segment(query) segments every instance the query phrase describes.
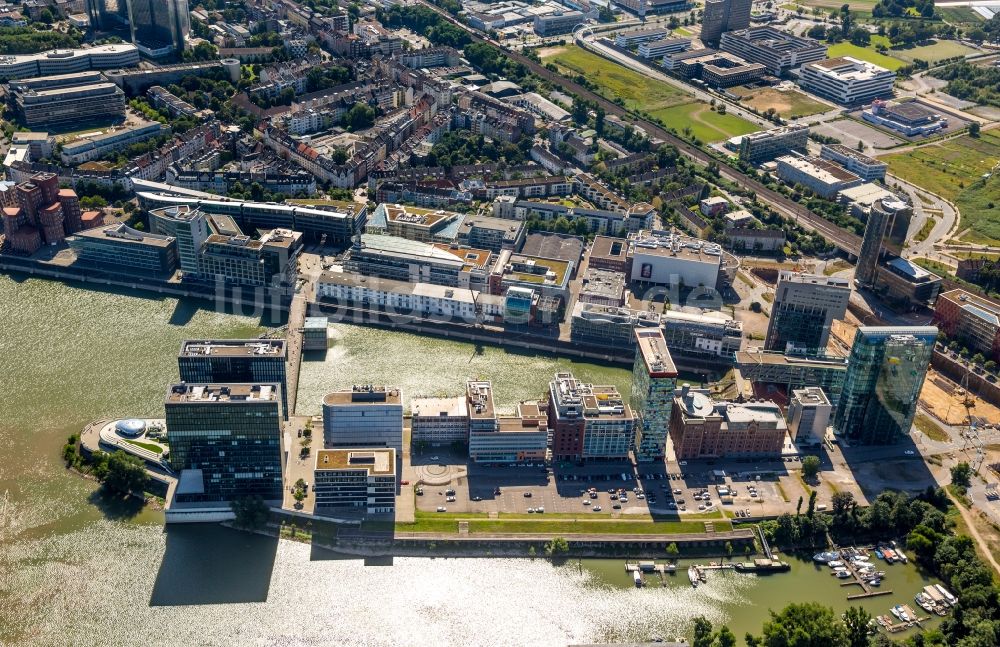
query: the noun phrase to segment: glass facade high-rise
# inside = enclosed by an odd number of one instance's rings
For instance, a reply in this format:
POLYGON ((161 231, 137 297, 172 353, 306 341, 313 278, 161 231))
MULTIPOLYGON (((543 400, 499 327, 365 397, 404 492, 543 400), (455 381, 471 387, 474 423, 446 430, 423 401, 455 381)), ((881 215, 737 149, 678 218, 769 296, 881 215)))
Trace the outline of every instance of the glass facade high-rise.
POLYGON ((280 384, 281 406, 284 420, 289 419, 286 372, 286 350, 285 341, 281 339, 254 339, 250 340, 186 340, 182 343, 178 359, 180 380, 192 383, 276 383, 280 384))
POLYGON ((646 462, 661 460, 665 457, 677 373, 662 333, 658 328, 636 328, 634 332, 637 345, 632 377, 631 406, 638 420, 635 442, 635 456, 637 461, 646 462))
POLYGON ((178 491, 178 501, 188 502, 207 501, 228 501, 247 496, 259 496, 266 500, 282 499, 282 462, 280 442, 282 430, 281 406, 277 384, 179 384, 171 387, 165 400, 165 418, 170 448, 170 464, 175 471, 189 473, 180 475, 183 483, 197 482, 199 486, 178 491))
POLYGON ((863 444, 890 444, 898 441, 910 432, 919 397, 937 338, 938 328, 931 326, 905 327, 863 327, 857 329, 851 352, 842 394, 838 403, 834 425, 838 434, 852 443, 863 444))
POLYGON ((86 0, 86 8, 91 26, 97 29, 106 30, 114 29, 128 25, 128 8, 126 0, 86 0))
POLYGON ((180 53, 184 50, 185 39, 190 31, 190 18, 187 0, 127 0, 128 14, 133 43, 155 57, 180 53))
POLYGON ((210 234, 207 216, 197 208, 192 208, 186 205, 179 205, 160 209, 154 209, 149 212, 151 227, 154 233, 171 236, 176 239, 177 251, 180 269, 187 275, 197 276, 199 269, 199 254, 202 246, 210 234))
POLYGON ((798 354, 815 354, 825 352, 833 320, 844 318, 851 292, 850 285, 846 279, 785 271, 781 271, 775 291, 776 295, 764 344, 765 349, 798 354))

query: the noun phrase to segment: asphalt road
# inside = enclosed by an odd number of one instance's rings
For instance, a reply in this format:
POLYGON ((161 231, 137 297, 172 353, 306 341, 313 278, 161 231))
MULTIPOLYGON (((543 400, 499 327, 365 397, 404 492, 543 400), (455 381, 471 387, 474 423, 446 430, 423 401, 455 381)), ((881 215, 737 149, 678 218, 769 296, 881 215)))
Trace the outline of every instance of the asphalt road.
POLYGON ((492 39, 485 38, 476 31, 451 17, 448 13, 425 0, 417 1, 436 12, 457 27, 467 32, 474 41, 486 42, 502 50, 511 59, 523 65, 533 73, 563 89, 601 106, 606 112, 626 119, 640 126, 650 134, 674 146, 687 157, 703 165, 716 162, 719 166, 721 176, 756 193, 758 198, 786 217, 790 218, 804 228, 818 232, 839 248, 855 256, 859 253, 861 238, 829 222, 798 203, 771 189, 725 162, 715 158, 654 123, 637 116, 594 92, 526 57, 510 50, 492 39))

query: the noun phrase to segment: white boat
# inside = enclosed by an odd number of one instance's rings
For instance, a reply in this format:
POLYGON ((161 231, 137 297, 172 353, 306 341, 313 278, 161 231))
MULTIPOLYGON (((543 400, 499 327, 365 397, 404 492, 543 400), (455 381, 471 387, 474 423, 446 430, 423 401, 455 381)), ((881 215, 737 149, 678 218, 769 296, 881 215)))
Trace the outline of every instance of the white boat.
POLYGON ((837 570, 832 573, 838 578, 841 579, 845 579, 851 577, 851 573, 846 570, 837 570))
POLYGON ((820 563, 827 563, 832 560, 836 560, 840 555, 834 551, 828 552, 821 552, 814 555, 813 558, 814 561, 820 563))
POLYGON ((691 583, 693 587, 697 587, 700 581, 697 567, 691 565, 688 570, 688 576, 691 583))
POLYGON ((828 562, 826 564, 832 568, 840 567, 844 567, 846 563, 840 560, 833 560, 828 562))
POLYGON ((934 612, 936 607, 935 603, 929 596, 922 592, 915 596, 915 601, 920 607, 929 612, 934 612))
POLYGON ((640 570, 636 570, 632 572, 636 588, 637 587, 643 587, 643 582, 640 570))
POLYGON ((954 605, 957 601, 957 597, 940 584, 935 585, 938 590, 944 597, 946 602, 950 605, 954 605))

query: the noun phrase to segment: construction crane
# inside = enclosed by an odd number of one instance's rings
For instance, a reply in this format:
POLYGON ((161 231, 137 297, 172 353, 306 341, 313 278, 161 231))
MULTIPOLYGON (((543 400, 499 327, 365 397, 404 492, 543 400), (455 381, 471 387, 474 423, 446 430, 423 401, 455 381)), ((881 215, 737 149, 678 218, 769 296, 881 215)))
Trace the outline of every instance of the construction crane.
POLYGON ((966 428, 963 434, 963 452, 971 444, 976 450, 976 454, 971 466, 973 472, 978 473, 985 459, 985 445, 978 433, 978 419, 972 414, 975 406, 975 397, 970 393, 969 382, 971 368, 966 365, 966 370, 962 378, 960 393, 962 404, 966 412, 965 424, 966 428))

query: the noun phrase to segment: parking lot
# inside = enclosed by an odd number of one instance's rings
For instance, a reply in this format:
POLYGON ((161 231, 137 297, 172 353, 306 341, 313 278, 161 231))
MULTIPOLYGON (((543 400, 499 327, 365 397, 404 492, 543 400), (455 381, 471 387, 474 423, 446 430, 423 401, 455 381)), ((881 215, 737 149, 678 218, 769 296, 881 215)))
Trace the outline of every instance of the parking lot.
MULTIPOLYGON (((451 466, 452 473, 460 474, 446 484, 424 485, 416 498, 419 511, 434 511, 441 507, 448 513, 505 514, 563 514, 666 517, 715 512, 734 518, 770 516, 793 510, 799 496, 809 498, 795 472, 799 466, 798 456, 781 460, 757 461, 750 459, 726 462, 726 472, 721 471, 712 461, 699 461, 635 466, 625 463, 588 465, 581 467, 559 465, 549 468, 540 465, 511 467, 488 467, 464 464, 451 466)), ((446 465, 448 456, 435 456, 436 462, 446 465)))

